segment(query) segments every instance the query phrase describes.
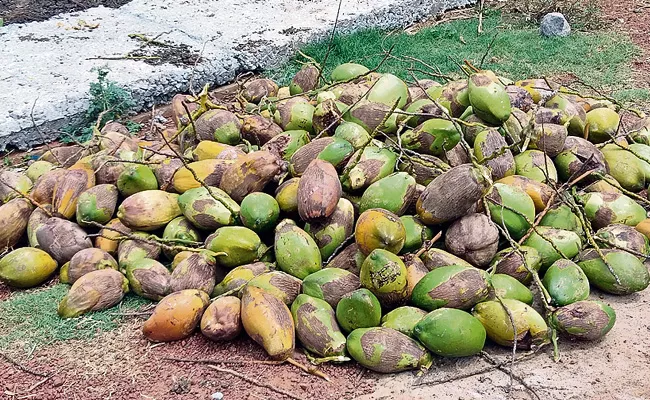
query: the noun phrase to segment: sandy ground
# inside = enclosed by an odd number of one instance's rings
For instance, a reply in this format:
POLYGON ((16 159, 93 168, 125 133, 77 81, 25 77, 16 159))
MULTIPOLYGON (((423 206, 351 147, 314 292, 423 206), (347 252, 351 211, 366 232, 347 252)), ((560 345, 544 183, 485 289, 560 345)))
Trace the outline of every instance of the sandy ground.
MULTIPOLYGON (((334 399, 429 399, 434 397, 441 400, 502 399, 588 400, 607 399, 633 400, 650 398, 650 321, 643 315, 650 305, 650 290, 624 297, 597 294, 592 296, 608 303, 617 311, 617 323, 607 337, 597 343, 573 343, 564 338, 560 343, 561 361, 553 362, 550 346, 532 355, 520 352, 526 358, 515 364, 512 387, 508 373, 509 363, 502 365, 504 371, 494 369, 484 357, 456 359, 437 359, 432 369, 422 376, 410 372, 388 375, 375 374, 352 363, 345 365, 325 365, 321 369, 333 379, 328 383, 288 365, 222 364, 222 368, 231 369, 253 380, 255 384, 225 372, 216 371, 203 364, 179 363, 163 359, 169 357, 230 361, 266 359, 263 350, 246 338, 219 344, 208 341, 199 334, 180 342, 158 345, 149 344, 140 333, 142 318, 134 318, 114 331, 103 334, 90 341, 69 341, 35 351, 28 360, 18 354, 14 359, 35 372, 46 375, 49 379, 22 371, 5 360, 0 359, 0 395, 10 399, 209 399, 212 393, 222 392, 227 400, 267 398, 334 399), (285 396, 264 387, 266 383, 293 396, 285 396)), ((500 363, 508 360, 510 349, 489 345, 484 350, 500 363)), ((297 358, 304 361, 298 351, 297 358)))

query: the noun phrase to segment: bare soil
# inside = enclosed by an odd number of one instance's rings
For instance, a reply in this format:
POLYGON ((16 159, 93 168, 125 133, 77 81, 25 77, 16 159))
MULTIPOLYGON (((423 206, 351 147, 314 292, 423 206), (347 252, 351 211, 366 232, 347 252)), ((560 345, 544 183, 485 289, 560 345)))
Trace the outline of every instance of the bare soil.
POLYGON ((4 18, 4 24, 21 23, 46 20, 52 16, 62 13, 81 11, 90 8, 102 5, 106 7, 116 8, 131 1, 129 0, 0 0, 0 18, 4 18))
POLYGON ((647 21, 650 11, 650 0, 628 0, 622 1, 600 0, 601 7, 603 11, 603 18, 610 24, 612 30, 626 33, 641 50, 633 63, 634 78, 638 86, 650 87, 650 39, 650 27, 647 21))
MULTIPOLYGON (((141 334, 142 317, 134 317, 116 330, 99 335, 91 341, 72 340, 35 351, 28 360, 22 350, 9 353, 16 362, 48 377, 35 376, 0 358, 0 392, 10 399, 28 398, 33 399, 209 399, 213 393, 221 392, 227 400, 268 398, 287 399, 292 398, 263 387, 268 384, 301 399, 430 399, 434 393, 436 399, 497 399, 594 400, 607 399, 630 400, 650 398, 650 387, 646 384, 650 375, 650 320, 644 317, 650 305, 650 289, 638 294, 622 297, 594 293, 591 297, 607 302, 617 311, 617 321, 612 331, 599 343, 573 342, 563 338, 560 343, 561 360, 557 363, 552 360, 552 348, 547 347, 515 364, 512 386, 508 372, 511 350, 489 344, 484 351, 503 364, 504 371, 491 368, 491 363, 482 357, 455 359, 437 359, 432 369, 422 376, 409 372, 390 375, 380 375, 364 369, 355 363, 322 365, 318 367, 332 379, 329 383, 289 365, 235 364, 220 364, 221 368, 233 370, 257 382, 253 384, 230 374, 213 370, 204 364, 180 363, 164 359, 169 357, 228 361, 239 360, 266 360, 266 355, 261 348, 245 336, 228 343, 211 342, 198 333, 187 339, 175 343, 151 344, 141 334)), ((299 349, 295 358, 306 363, 299 349)), ((520 351, 517 357, 527 354, 520 351)))

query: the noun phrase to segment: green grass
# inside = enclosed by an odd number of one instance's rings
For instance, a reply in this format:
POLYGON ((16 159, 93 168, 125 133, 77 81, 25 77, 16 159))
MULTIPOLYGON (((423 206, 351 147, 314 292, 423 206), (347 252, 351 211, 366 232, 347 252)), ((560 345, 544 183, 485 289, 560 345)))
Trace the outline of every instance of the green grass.
POLYGON ((9 349, 16 350, 20 348, 28 351, 60 341, 72 339, 90 339, 103 332, 115 329, 124 317, 115 314, 137 309, 150 302, 134 295, 127 295, 119 305, 107 310, 90 313, 80 317, 71 319, 61 319, 57 313, 57 307, 59 302, 68 291, 69 286, 64 284, 58 284, 51 287, 15 294, 0 303, 0 350, 9 349))
MULTIPOLYGON (((370 29, 347 35, 337 35, 325 69, 326 78, 333 67, 345 62, 357 62, 372 68, 379 64, 385 51, 395 44, 393 55, 400 57, 407 56, 415 57, 439 69, 443 74, 461 78, 458 64, 466 60, 478 66, 495 34, 498 34, 482 67, 514 80, 572 73, 589 84, 609 91, 622 100, 638 99, 648 95, 647 91, 641 97, 639 92, 617 92, 630 87, 630 62, 638 50, 625 35, 603 32, 577 32, 566 38, 547 39, 540 36, 537 29, 507 26, 499 15, 493 12, 484 20, 484 34, 477 34, 477 19, 459 20, 424 29, 414 35, 400 32, 388 35, 385 31, 370 29)), ((267 72, 271 76, 286 85, 301 66, 302 57, 298 56, 287 64, 267 72)), ((408 70, 412 63, 391 59, 383 64, 378 72, 388 72, 410 81, 414 80, 408 70)), ((320 62, 326 53, 328 40, 305 46, 301 51, 320 62)), ((416 73, 418 79, 427 78, 426 74, 416 73)), ((416 63, 416 68, 427 70, 416 63)))

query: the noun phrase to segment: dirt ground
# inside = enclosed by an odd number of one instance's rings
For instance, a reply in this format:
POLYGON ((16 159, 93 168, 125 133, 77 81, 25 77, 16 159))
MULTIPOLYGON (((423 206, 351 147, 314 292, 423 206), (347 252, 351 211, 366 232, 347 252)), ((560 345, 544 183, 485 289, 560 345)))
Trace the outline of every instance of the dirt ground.
POLYGON ((611 30, 620 31, 627 33, 635 44, 640 47, 641 52, 633 63, 634 77, 638 87, 650 87, 650 40, 650 30, 647 20, 650 13, 650 0, 627 0, 623 1, 601 0, 601 6, 604 12, 604 18, 613 24, 611 30))
MULTIPOLYGON (((598 400, 603 399, 633 400, 650 398, 650 321, 642 315, 650 305, 650 289, 639 294, 622 297, 593 293, 592 297, 607 302, 617 311, 617 321, 613 329, 602 341, 594 343, 571 342, 565 339, 560 342, 561 360, 557 363, 553 362, 550 345, 535 354, 519 352, 518 357, 524 356, 523 361, 515 363, 512 387, 508 373, 510 349, 488 345, 484 351, 501 364, 505 371, 495 370, 484 357, 456 359, 437 359, 432 369, 422 376, 409 372, 391 375, 378 375, 353 364, 320 366, 331 379, 329 383, 289 365, 233 364, 235 360, 265 360, 264 351, 245 336, 230 343, 213 343, 198 334, 180 342, 152 345, 141 334, 142 317, 133 317, 116 330, 102 334, 90 341, 72 340, 35 351, 27 361, 24 356, 15 360, 39 375, 22 371, 0 357, 0 393, 8 399, 182 399, 209 399, 213 393, 221 392, 226 400, 267 398, 288 399, 292 398, 328 400, 357 398, 367 400, 392 399, 431 399, 453 400, 464 399, 598 400), (211 369, 204 364, 190 364, 164 360, 169 357, 227 361, 219 367, 234 370, 257 383, 252 384, 240 377, 211 369), (263 386, 270 385, 292 395, 282 395, 263 386)), ((296 351, 296 359, 306 362, 301 353, 296 351)))
POLYGON ((35 21, 42 21, 61 13, 80 11, 90 8, 102 5, 106 7, 116 8, 131 1, 129 0, 0 0, 0 18, 4 18, 5 24, 30 22, 35 21))

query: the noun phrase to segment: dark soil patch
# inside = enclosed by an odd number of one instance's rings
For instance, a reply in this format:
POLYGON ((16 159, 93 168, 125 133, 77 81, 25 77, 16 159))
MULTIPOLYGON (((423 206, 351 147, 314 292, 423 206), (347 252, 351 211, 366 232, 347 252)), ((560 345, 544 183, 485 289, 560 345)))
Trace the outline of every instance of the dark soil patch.
POLYGON ((638 0, 614 1, 600 0, 603 18, 612 24, 613 30, 621 31, 627 33, 635 44, 642 50, 633 62, 634 77, 637 84, 640 86, 650 87, 650 40, 650 26, 647 20, 650 13, 650 0, 638 0))
POLYGON ((129 2, 131 0, 0 0, 0 18, 4 18, 4 24, 21 23, 46 20, 52 16, 62 13, 81 11, 102 5, 106 7, 116 8, 129 2))

